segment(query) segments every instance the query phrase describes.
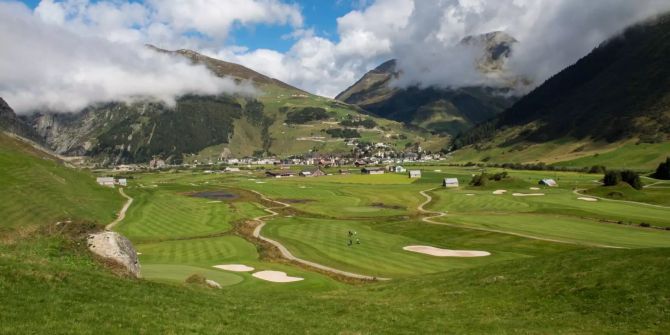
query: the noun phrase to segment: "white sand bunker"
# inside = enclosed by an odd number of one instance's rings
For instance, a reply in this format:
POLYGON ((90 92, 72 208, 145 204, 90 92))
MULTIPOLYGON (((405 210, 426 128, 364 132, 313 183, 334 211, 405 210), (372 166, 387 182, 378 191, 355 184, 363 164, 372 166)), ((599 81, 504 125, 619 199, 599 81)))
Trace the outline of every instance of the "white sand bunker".
POLYGON ((489 256, 491 253, 484 251, 458 250, 443 249, 430 246, 407 246, 402 248, 404 250, 419 253, 425 254, 438 257, 480 257, 489 256))
POLYGON ((518 197, 538 196, 543 196, 546 194, 542 193, 514 193, 513 196, 518 197))
POLYGON ((466 196, 475 196, 475 194, 466 194, 466 196))
POLYGON ((253 273, 252 276, 267 281, 280 283, 295 282, 304 280, 304 278, 298 277, 294 277, 288 276, 285 272, 277 271, 258 271, 260 272, 253 273))
POLYGON ((530 187, 530 190, 540 190, 540 188, 538 187, 530 187))
POLYGON ((249 272, 254 270, 254 268, 252 267, 240 264, 226 264, 224 265, 218 265, 212 266, 215 268, 228 271, 237 272, 249 272))
POLYGON ((497 190, 492 193, 495 195, 502 195, 506 193, 508 191, 506 190, 497 190))
POLYGON ((258 184, 264 184, 267 182, 257 181, 255 182, 258 184))
POLYGON ((599 200, 595 198, 585 197, 580 197, 577 199, 590 202, 596 202, 599 200))

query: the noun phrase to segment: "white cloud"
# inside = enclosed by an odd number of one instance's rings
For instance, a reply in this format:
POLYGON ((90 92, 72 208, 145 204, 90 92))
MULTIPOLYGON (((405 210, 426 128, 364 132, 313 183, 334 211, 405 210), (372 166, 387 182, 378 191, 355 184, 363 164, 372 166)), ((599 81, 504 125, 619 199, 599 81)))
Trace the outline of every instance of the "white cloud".
MULTIPOLYGON (((509 71, 533 80, 537 84, 584 56, 598 44, 635 22, 670 9, 670 1, 664 0, 463 0, 402 0, 348 1, 356 9, 337 19, 338 37, 318 36, 319 27, 306 27, 299 5, 280 0, 151 0, 143 2, 123 0, 42 0, 24 29, 18 29, 16 21, 29 20, 30 12, 21 6, 5 2, 1 15, 13 16, 4 8, 22 7, 22 17, 11 17, 0 22, 0 39, 17 50, 0 52, 0 65, 9 68, 0 72, 3 91, 25 89, 23 101, 40 100, 30 96, 28 78, 35 84, 37 95, 49 98, 49 106, 75 101, 93 101, 77 97, 75 87, 95 87, 108 76, 97 75, 106 71, 118 73, 118 78, 128 78, 135 72, 149 84, 148 78, 167 81, 158 64, 170 64, 175 60, 147 61, 130 47, 148 43, 171 49, 192 49, 229 61, 239 63, 308 91, 332 97, 352 84, 367 71, 390 58, 397 58, 405 76, 399 85, 414 84, 444 86, 495 85, 501 78, 482 74, 475 69, 473 60, 481 50, 458 43, 466 36, 502 30, 519 40, 507 65, 509 71), (243 45, 228 45, 225 41, 235 27, 257 24, 289 25, 294 31, 282 37, 294 42, 286 53, 268 49, 250 50, 243 45), (58 26, 60 30, 43 28, 45 24, 58 26)), ((96 99, 131 95, 130 89, 142 89, 131 85, 117 86, 108 83, 110 87, 81 92, 96 99)), ((154 85, 156 91, 146 88, 140 93, 158 95, 171 89, 163 82, 154 85)), ((191 68, 179 65, 167 73, 186 77, 191 68)), ((196 85, 190 80, 181 80, 183 84, 196 85)))
POLYGON ((404 73, 403 84, 414 83, 453 87, 484 84, 497 85, 496 79, 479 73, 475 68, 473 60, 475 50, 469 50, 459 43, 464 37, 502 30, 519 40, 514 46, 512 57, 507 65, 509 71, 532 80, 537 85, 587 54, 600 43, 617 34, 627 27, 651 16, 670 10, 670 2, 666 0, 592 0, 588 1, 576 0, 444 0, 435 2, 415 1, 415 10, 409 20, 409 24, 397 35, 392 37, 393 53, 399 60, 404 73))
POLYGON ((149 5, 156 10, 156 16, 159 21, 167 23, 177 31, 182 32, 197 31, 215 39, 220 42, 225 40, 232 26, 237 23, 243 25, 262 23, 288 25, 299 27, 303 25, 303 18, 298 5, 285 4, 277 0, 228 0, 224 1, 216 0, 150 0, 149 5))
POLYGON ((36 17, 22 4, 0 2, 0 45, 4 46, 0 58, 0 95, 19 113, 45 109, 57 111, 77 111, 95 102, 122 101, 131 101, 150 98, 161 100, 169 104, 174 102, 175 97, 186 94, 253 93, 253 89, 247 85, 238 86, 230 79, 218 78, 203 66, 193 66, 183 58, 157 53, 139 45, 116 42, 93 36, 80 36, 67 29, 47 23, 36 17))

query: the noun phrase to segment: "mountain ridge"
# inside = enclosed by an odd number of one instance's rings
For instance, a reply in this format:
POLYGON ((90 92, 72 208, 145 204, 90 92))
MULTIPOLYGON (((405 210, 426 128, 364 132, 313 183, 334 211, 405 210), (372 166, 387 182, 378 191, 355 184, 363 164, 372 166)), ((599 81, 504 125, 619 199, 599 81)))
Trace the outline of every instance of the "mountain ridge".
MULTIPOLYGON (((481 122, 488 120, 512 105, 516 99, 512 94, 512 86, 500 88, 486 87, 441 88, 433 86, 421 87, 414 85, 402 88, 394 86, 392 82, 402 76, 402 70, 398 68, 397 59, 391 59, 366 73, 351 86, 336 96, 337 100, 356 105, 376 115, 413 125, 437 133, 455 135, 481 122)), ((480 46, 483 51, 481 57, 472 61, 482 74, 504 73, 504 62, 512 51, 512 45, 518 42, 513 37, 501 32, 492 32, 486 34, 466 37, 460 43, 464 45, 480 46)))

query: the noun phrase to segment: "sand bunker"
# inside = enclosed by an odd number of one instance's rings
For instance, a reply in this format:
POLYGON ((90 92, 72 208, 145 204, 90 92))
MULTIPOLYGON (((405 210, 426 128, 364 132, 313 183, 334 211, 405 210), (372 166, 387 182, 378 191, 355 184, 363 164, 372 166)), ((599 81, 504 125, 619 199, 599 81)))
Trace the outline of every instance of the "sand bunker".
POLYGON ((514 193, 513 196, 518 197, 538 196, 543 196, 546 194, 542 193, 514 193))
POLYGON ((224 265, 218 265, 212 266, 215 268, 228 271, 237 272, 249 272, 255 270, 253 267, 248 266, 240 264, 226 264, 224 265))
POLYGON ((540 190, 540 188, 538 187, 530 187, 530 190, 540 190))
POLYGON ((590 202, 596 202, 599 200, 595 198, 585 197, 580 197, 577 199, 590 202))
POLYGON ((272 282, 283 283, 300 281, 304 280, 304 278, 288 276, 285 272, 277 271, 258 271, 260 272, 253 273, 252 276, 264 280, 272 282))
POLYGON ((443 249, 430 246, 407 246, 402 249, 407 251, 425 254, 438 257, 480 257, 489 256, 491 253, 484 251, 458 250, 443 249))
POLYGON ((466 196, 475 196, 475 194, 466 194, 466 196))
POLYGON ((495 195, 502 195, 506 193, 508 191, 506 190, 497 190, 492 193, 495 195))
POLYGON ((256 181, 257 184, 264 184, 267 182, 260 181, 256 181))

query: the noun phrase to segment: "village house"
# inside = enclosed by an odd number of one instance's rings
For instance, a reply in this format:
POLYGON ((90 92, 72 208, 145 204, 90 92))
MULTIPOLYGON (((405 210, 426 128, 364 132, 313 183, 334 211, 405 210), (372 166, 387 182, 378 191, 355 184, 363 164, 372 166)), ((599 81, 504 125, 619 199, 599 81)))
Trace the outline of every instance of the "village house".
POLYGON ((368 164, 365 160, 359 159, 354 162, 354 165, 357 167, 366 166, 368 164))
POLYGON ((407 171, 403 166, 398 165, 393 167, 392 166, 392 171, 396 173, 403 173, 407 171))
POLYGON ((443 186, 449 188, 455 188, 459 187, 459 182, 457 178, 444 178, 443 182, 443 186))
POLYGON ((558 186, 557 182, 553 179, 543 179, 539 181, 539 185, 544 185, 550 187, 556 187, 558 186))
POLYGON ((410 170, 409 173, 409 178, 415 179, 416 178, 421 178, 422 176, 422 174, 420 170, 410 170))
POLYGON ((236 167, 226 167, 224 170, 224 172, 240 172, 240 169, 236 167))
POLYGON ((350 174, 349 170, 342 169, 338 169, 340 170, 338 171, 340 175, 346 175, 350 174))
POLYGON ((273 178, 277 178, 294 177, 295 175, 296 174, 292 171, 288 170, 282 170, 280 171, 266 171, 266 176, 269 177, 273 178))
POLYGON ((363 168, 361 171, 363 174, 376 175, 384 174, 384 169, 380 168, 371 168, 365 167, 367 168, 363 168))
POLYGON ((120 178, 117 180, 117 184, 120 186, 127 186, 127 179, 125 178, 120 178))

